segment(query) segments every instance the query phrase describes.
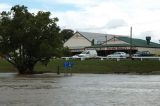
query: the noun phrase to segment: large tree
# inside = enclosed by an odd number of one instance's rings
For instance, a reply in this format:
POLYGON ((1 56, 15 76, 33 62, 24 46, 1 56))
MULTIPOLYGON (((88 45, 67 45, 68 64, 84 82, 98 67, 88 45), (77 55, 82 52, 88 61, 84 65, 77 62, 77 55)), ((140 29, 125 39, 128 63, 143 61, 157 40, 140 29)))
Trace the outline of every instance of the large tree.
POLYGON ((39 61, 40 61, 47 64, 47 63, 51 57, 56 56, 60 53, 57 52, 60 51, 62 47, 62 42, 60 36, 60 29, 57 25, 58 18, 50 18, 50 12, 44 12, 40 11, 36 14, 30 13, 27 8, 28 7, 22 6, 17 5, 13 7, 12 7, 10 11, 6 12, 6 11, 1 12, 0 17, 0 53, 3 57, 17 68, 20 74, 31 74, 35 71, 33 71, 35 64, 39 61))
POLYGON ((71 37, 74 35, 74 31, 70 29, 64 29, 61 31, 61 35, 63 42, 65 42, 71 37))

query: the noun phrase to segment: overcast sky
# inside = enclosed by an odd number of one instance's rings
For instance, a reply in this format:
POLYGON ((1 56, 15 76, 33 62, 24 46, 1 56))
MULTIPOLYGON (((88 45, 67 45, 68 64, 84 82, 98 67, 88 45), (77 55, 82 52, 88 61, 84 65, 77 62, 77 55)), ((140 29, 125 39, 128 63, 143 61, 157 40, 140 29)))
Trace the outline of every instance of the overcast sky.
POLYGON ((69 28, 74 30, 75 31, 80 31, 93 32, 100 33, 113 34, 124 35, 129 36, 131 25, 133 28, 133 37, 138 38, 145 39, 146 36, 151 36, 152 41, 156 42, 158 43, 160 39, 160 0, 0 0, 0 11, 7 11, 13 6, 17 4, 27 6, 30 12, 35 12, 40 10, 45 11, 49 11, 52 13, 52 17, 58 17, 59 19, 58 25, 62 28, 64 29, 68 29, 69 28))

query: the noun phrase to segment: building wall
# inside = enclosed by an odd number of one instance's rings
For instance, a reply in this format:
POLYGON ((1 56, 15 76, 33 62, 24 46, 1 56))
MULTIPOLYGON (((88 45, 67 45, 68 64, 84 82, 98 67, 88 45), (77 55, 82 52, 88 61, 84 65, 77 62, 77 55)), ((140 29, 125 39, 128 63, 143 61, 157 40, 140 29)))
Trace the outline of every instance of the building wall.
POLYGON ((147 48, 141 47, 137 47, 138 49, 138 51, 149 51, 150 53, 160 55, 160 48, 147 48))
MULTIPOLYGON (((160 48, 151 48, 139 47, 135 47, 139 50, 137 51, 149 51, 150 53, 160 55, 160 48)), ((115 38, 112 39, 106 43, 109 44, 129 44, 125 42, 117 39, 116 38, 114 39, 115 38)))
POLYGON ((64 43, 64 47, 66 47, 66 46, 70 48, 71 47, 82 47, 91 46, 91 42, 89 41, 78 33, 75 33, 74 36, 71 37, 68 41, 64 43))

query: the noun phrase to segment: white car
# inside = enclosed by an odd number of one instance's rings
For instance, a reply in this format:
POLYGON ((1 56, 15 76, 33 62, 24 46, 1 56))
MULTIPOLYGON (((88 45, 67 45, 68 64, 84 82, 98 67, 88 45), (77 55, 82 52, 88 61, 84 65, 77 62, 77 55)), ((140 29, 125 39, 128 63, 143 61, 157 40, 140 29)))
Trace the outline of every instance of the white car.
POLYGON ((97 51, 95 50, 86 50, 81 53, 73 56, 71 57, 73 58, 93 58, 97 57, 97 51))
POLYGON ((114 58, 121 57, 119 58, 123 57, 121 58, 126 58, 130 56, 124 52, 116 52, 114 53, 107 56, 107 57, 112 58, 116 57, 114 58))
POLYGON ((79 58, 81 58, 77 55, 75 55, 71 57, 74 59, 79 58))

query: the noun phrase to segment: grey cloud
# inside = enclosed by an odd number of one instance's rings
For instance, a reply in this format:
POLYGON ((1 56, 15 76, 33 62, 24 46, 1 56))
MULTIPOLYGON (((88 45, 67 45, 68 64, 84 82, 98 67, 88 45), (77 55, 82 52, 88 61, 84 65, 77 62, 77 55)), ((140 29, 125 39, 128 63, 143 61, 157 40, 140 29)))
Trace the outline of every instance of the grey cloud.
POLYGON ((144 31, 146 32, 142 32, 140 35, 144 37, 147 36, 154 36, 154 32, 152 31, 144 31))
POLYGON ((120 27, 127 26, 128 25, 127 22, 126 22, 122 19, 112 19, 114 20, 110 20, 107 24, 106 27, 109 29, 114 29, 120 27))
POLYGON ((148 10, 155 11, 156 10, 160 10, 160 8, 158 6, 157 8, 155 7, 153 8, 148 8, 148 10))
POLYGON ((156 38, 156 36, 154 32, 155 31, 145 31, 141 33, 139 37, 142 37, 140 38, 145 39, 147 37, 145 36, 150 36, 152 41, 153 39, 151 38, 156 38))

